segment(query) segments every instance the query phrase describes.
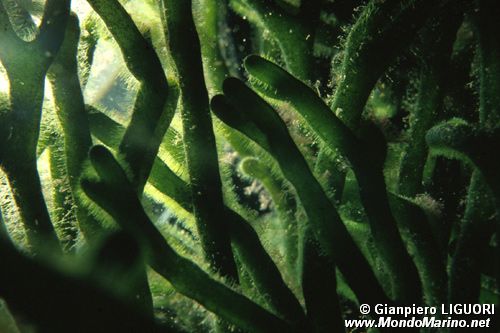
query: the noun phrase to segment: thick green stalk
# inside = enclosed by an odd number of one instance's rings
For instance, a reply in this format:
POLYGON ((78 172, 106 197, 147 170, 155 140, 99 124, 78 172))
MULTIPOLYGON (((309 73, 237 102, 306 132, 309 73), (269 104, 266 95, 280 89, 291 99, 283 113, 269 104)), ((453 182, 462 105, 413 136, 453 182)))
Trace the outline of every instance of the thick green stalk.
MULTIPOLYGON (((473 303, 478 301, 482 261, 485 256, 486 250, 495 224, 499 226, 500 188, 500 177, 498 177, 499 161, 490 149, 497 146, 500 141, 500 133, 498 129, 492 133, 482 128, 476 128, 459 119, 454 119, 438 125, 429 130, 426 136, 427 143, 434 154, 438 154, 453 158, 459 158, 464 162, 470 164, 475 168, 473 172, 467 195, 467 203, 455 252, 452 259, 449 292, 449 302, 454 303, 473 303)), ((495 269, 499 270, 498 263, 495 269)))
MULTIPOLYGON (((480 122, 481 126, 488 130, 496 128, 497 134, 500 121, 500 52, 500 41, 499 28, 496 19, 500 13, 500 7, 497 2, 490 0, 479 0, 479 14, 477 19, 477 23, 479 37, 480 55, 481 60, 480 65, 480 122)), ((496 169, 497 181, 494 186, 493 191, 496 197, 496 214, 500 215, 500 176, 498 176, 498 168, 496 169)), ((500 285, 500 264, 497 262, 497 285, 500 285)), ((498 240, 500 233, 500 222, 498 217, 496 234, 498 240)), ((500 247, 497 245, 497 253, 500 253, 500 247)), ((495 174, 494 169, 491 173, 495 174)))
POLYGON ((55 228, 59 230, 61 246, 65 252, 73 252, 76 241, 78 236, 77 221, 74 209, 74 201, 71 192, 66 169, 63 139, 58 133, 53 135, 60 137, 55 138, 53 143, 49 150, 49 158, 51 179, 53 186, 52 196, 53 200, 52 218, 55 228))
POLYGON ((315 35, 314 25, 318 19, 319 13, 319 1, 308 1, 307 5, 303 5, 297 15, 292 15, 286 12, 272 1, 266 0, 230 0, 230 6, 242 16, 247 18, 254 24, 270 35, 273 40, 279 45, 281 55, 285 63, 288 70, 303 81, 313 82, 314 74, 314 64, 313 47, 315 35))
POLYGON ((80 42, 80 46, 78 55, 79 71, 81 79, 81 83, 83 88, 87 87, 88 80, 90 76, 92 65, 94 61, 94 57, 98 42, 99 37, 97 31, 97 19, 93 16, 89 16, 82 22, 82 29, 83 33, 81 35, 80 42))
MULTIPOLYGON (((48 76, 52 86, 57 114, 64 133, 65 161, 60 167, 66 168, 71 192, 69 196, 76 202, 75 207, 79 226, 88 242, 95 242, 104 231, 100 224, 90 212, 86 199, 80 189, 80 177, 85 165, 92 142, 88 117, 86 111, 78 74, 77 56, 80 33, 78 18, 74 16, 70 16, 64 41, 60 51, 51 68, 48 76)), ((137 301, 145 300, 140 304, 146 312, 152 313, 152 302, 148 284, 147 277, 144 272, 138 279, 139 281, 130 288, 134 298, 138 295, 137 301)))
MULTIPOLYGON (((482 130, 478 136, 467 124, 459 123, 451 128, 453 132, 447 139, 459 138, 458 144, 453 140, 445 141, 447 146, 467 156, 477 167, 473 174, 468 192, 466 209, 462 226, 462 231, 458 240, 457 249, 452 262, 451 269, 454 273, 450 282, 450 302, 459 302, 466 301, 472 303, 477 302, 479 293, 480 269, 476 269, 475 265, 479 264, 484 256, 484 250, 487 245, 489 225, 493 215, 496 226, 497 237, 500 229, 499 215, 500 211, 500 178, 498 174, 498 158, 490 151, 491 147, 498 146, 500 136, 498 126, 500 119, 500 78, 500 40, 496 19, 500 13, 500 6, 496 1, 486 0, 480 0, 478 12, 474 18, 478 36, 480 71, 480 91, 479 126, 482 130), (490 200, 488 186, 494 194, 494 201, 490 200), (482 135, 491 138, 487 141, 481 140, 482 135)), ((500 267, 496 262, 497 282, 500 281, 500 267)))
MULTIPOLYGON (((356 175, 360 188, 360 193, 362 202, 369 220, 371 232, 373 236, 378 253, 383 262, 383 266, 386 268, 392 282, 393 297, 397 301, 405 304, 409 304, 421 302, 422 290, 417 268, 409 253, 398 228, 398 222, 391 211, 388 194, 386 190, 386 186, 382 169, 382 164, 375 167, 369 164, 373 158, 364 160, 362 164, 367 168, 356 175)), ((386 156, 384 151, 380 156, 386 156)), ((424 235, 418 235, 418 237, 424 237, 424 235)))
POLYGON ((356 134, 347 127, 310 88, 276 65, 259 57, 251 56, 245 60, 246 70, 258 81, 253 85, 266 94, 292 105, 301 115, 323 142, 336 154, 342 155, 350 162, 359 184, 359 192, 370 223, 371 229, 379 254, 384 260, 384 264, 393 280, 393 295, 396 300, 410 304, 420 300, 418 273, 411 259, 399 234, 396 222, 390 209, 383 172, 383 165, 386 153, 385 141, 377 130, 369 126, 363 129, 362 139, 358 138, 356 134), (260 88, 262 82, 273 89, 260 88))
POLYGON ((213 95, 222 91, 222 85, 223 81, 228 75, 228 71, 221 53, 219 42, 219 34, 221 15, 227 11, 226 4, 215 0, 193 0, 193 13, 199 37, 203 62, 206 83, 209 94, 213 95))
POLYGON ((13 195, 25 228, 29 243, 35 254, 48 248, 55 249, 59 248, 59 242, 49 216, 42 192, 36 161, 36 148, 37 130, 39 125, 44 83, 43 79, 37 80, 32 77, 26 77, 25 80, 19 81, 19 76, 11 80, 11 118, 12 134, 5 144, 4 155, 0 162, 8 178, 13 195), (24 82, 31 82, 25 86, 24 82))
POLYGON ((422 192, 422 180, 424 167, 427 159, 428 151, 425 139, 425 133, 434 123, 436 118, 441 112, 444 94, 448 78, 448 71, 453 43, 462 17, 461 6, 455 3, 443 8, 443 12, 436 18, 431 19, 423 33, 422 52, 423 51, 418 95, 415 108, 410 116, 410 128, 407 134, 408 138, 408 143, 401 160, 398 189, 402 196, 413 197, 422 192))
POLYGON ((496 1, 490 0, 479 0, 479 11, 478 15, 475 19, 475 23, 477 27, 480 64, 480 122, 481 126, 488 130, 497 129, 500 122, 500 87, 500 43, 499 28, 497 18, 500 13, 500 7, 496 1))
POLYGON ((120 152, 131 169, 133 182, 137 189, 138 193, 142 193, 143 188, 149 174, 163 136, 174 114, 166 108, 168 84, 159 58, 152 46, 142 35, 130 16, 117 0, 88 0, 89 3, 102 19, 118 44, 123 54, 128 69, 141 85, 136 99, 132 116, 119 148, 120 152))
POLYGON ((227 79, 224 84, 224 92, 228 100, 223 96, 216 96, 212 101, 212 109, 222 121, 243 133, 267 150, 276 158, 286 178, 293 184, 306 211, 310 222, 320 243, 323 250, 334 260, 361 301, 374 304, 386 298, 371 269, 348 233, 337 212, 310 171, 307 164, 290 137, 285 125, 272 108, 242 83, 235 79, 227 79), (244 112, 236 112, 236 108, 240 109, 244 112))
POLYGON ((87 240, 92 243, 94 237, 101 232, 102 228, 99 223, 89 212, 79 187, 79 180, 84 167, 88 152, 92 144, 89 122, 84 102, 78 74, 77 55, 80 32, 78 19, 75 15, 71 15, 68 22, 65 38, 60 50, 48 73, 48 77, 51 82, 57 116, 63 130, 64 140, 65 162, 63 166, 66 170, 71 190, 71 195, 76 204, 76 212, 79 226, 87 240))
MULTIPOLYGON (((208 93, 210 98, 217 94, 221 93, 224 79, 230 76, 229 66, 222 55, 222 48, 228 46, 221 45, 221 40, 225 38, 228 33, 223 31, 225 21, 228 15, 227 3, 219 3, 213 0, 197 0, 193 2, 193 14, 200 41, 204 72, 208 93)), ((250 140, 222 122, 218 118, 213 118, 216 135, 221 135, 241 157, 248 156, 256 156, 258 153, 249 148, 252 144, 250 140)), ((232 190, 226 198, 226 205, 230 206, 228 197, 235 194, 232 190)), ((223 178, 223 188, 233 186, 224 184, 223 178)), ((230 43, 233 41, 225 41, 225 43, 230 43)))
POLYGON ((320 246, 317 242, 311 226, 306 224, 302 224, 300 234, 300 257, 299 262, 300 278, 308 319, 315 332, 319 333, 336 332, 345 332, 345 328, 342 313, 337 295, 337 280, 335 267, 332 263, 330 258, 322 251, 320 246))
POLYGON ((136 311, 128 304, 101 289, 96 287, 94 283, 80 277, 67 275, 23 255, 4 239, 0 239, 1 266, 10 268, 0 274, 0 293, 7 302, 12 310, 21 314, 37 325, 37 329, 47 332, 65 332, 76 329, 85 332, 109 332, 117 330, 123 332, 130 331, 143 332, 174 333, 178 331, 157 324, 149 318, 136 311))
POLYGON ((183 128, 183 137, 191 188, 194 211, 198 229, 206 258, 214 270, 237 281, 237 272, 231 249, 227 226, 223 216, 224 208, 218 160, 207 92, 204 80, 200 44, 196 31, 191 10, 191 1, 179 0, 163 0, 161 9, 170 52, 176 67, 181 96, 181 113, 183 128))
MULTIPOLYGON (((291 321, 299 321, 302 317, 289 293, 288 289, 283 281, 277 268, 263 248, 257 235, 252 229, 246 226, 247 222, 240 216, 232 212, 229 207, 224 207, 226 219, 233 221, 230 225, 231 242, 238 252, 241 261, 250 272, 255 282, 259 287, 261 292, 269 298, 271 302, 275 302, 275 311, 282 314, 291 321)), ((188 212, 193 212, 193 207, 190 198, 190 186, 177 176, 170 168, 157 158, 153 167, 149 181, 154 186, 161 192, 176 201, 188 212)), ((123 132, 123 127, 101 113, 94 113, 90 115, 92 131, 97 138, 107 145, 115 147, 117 142, 116 138, 123 132)))
POLYGON ((231 240, 234 248, 246 270, 252 279, 257 288, 269 305, 274 313, 301 330, 306 329, 306 320, 301 306, 295 296, 284 282, 280 272, 261 244, 257 234, 249 224, 239 215, 228 209, 226 215, 230 223, 231 240))
POLYGON ((446 262, 442 255, 436 255, 436 249, 439 248, 424 211, 414 203, 402 197, 391 195, 390 199, 391 203, 391 208, 398 220, 402 234, 407 244, 419 273, 422 284, 423 294, 425 303, 432 306, 439 306, 447 301, 447 284, 448 280, 445 263, 446 262))
MULTIPOLYGON (((210 98, 222 92, 223 81, 230 76, 230 71, 226 62, 222 55, 220 40, 224 38, 223 23, 228 14, 227 4, 218 2, 213 0, 195 0, 193 3, 193 14, 200 41, 204 72, 208 93, 210 98)), ((257 153, 248 148, 252 143, 247 137, 242 135, 216 118, 213 118, 215 128, 219 130, 215 133, 221 135, 240 156, 256 156, 257 153)))
POLYGON ((87 159, 87 155, 92 143, 89 124, 77 72, 77 53, 80 31, 78 19, 76 15, 71 15, 69 19, 64 42, 58 55, 50 69, 49 76, 53 89, 57 113, 65 135, 65 148, 67 156, 67 166, 71 183, 76 184, 82 170, 82 166, 87 159))
POLYGON ((350 31, 346 41, 340 75, 340 80, 338 84, 330 107, 337 115, 350 129, 354 130, 358 128, 367 98, 376 82, 399 53, 410 44, 419 28, 423 25, 431 11, 439 5, 439 1, 423 0, 390 0, 384 1, 372 0, 365 8, 350 31))
MULTIPOLYGON (((274 176, 272 170, 263 162, 255 158, 247 157, 241 163, 241 167, 244 173, 259 180, 270 194, 275 206, 278 211, 282 229, 285 233, 285 250, 284 254, 288 267, 291 272, 296 272, 298 253, 298 228, 296 216, 297 204, 293 195, 286 187, 283 180, 274 176)), ((293 277, 295 280, 295 273, 293 277)))
POLYGON ((288 103, 297 111, 332 151, 337 152, 349 159, 360 159, 360 143, 356 136, 342 121, 339 117, 335 116, 321 98, 310 88, 305 84, 280 67, 269 61, 257 56, 250 56, 245 61, 245 68, 250 75, 250 78, 254 88, 260 92, 274 99, 288 103))
POLYGON ((0 239, 8 239, 8 231, 3 218, 3 215, 1 207, 0 208, 0 239))
POLYGON ((195 300, 225 320, 251 332, 294 332, 291 328, 284 322, 261 308, 243 296, 210 278, 208 274, 203 271, 193 263, 177 254, 168 244, 146 215, 134 191, 123 170, 108 151, 104 147, 97 146, 90 151, 90 159, 101 180, 84 179, 81 186, 87 194, 107 211, 125 231, 136 236, 145 253, 147 262, 161 275, 171 282, 177 291, 195 300))
MULTIPOLYGON (((473 121, 478 118, 476 94, 475 88, 469 84, 471 79, 471 71, 474 61, 476 42, 476 36, 472 22, 472 17, 467 14, 457 32, 451 56, 448 72, 448 80, 446 92, 447 102, 443 110, 440 120, 448 118, 452 116, 463 117, 468 121, 473 121)), ((467 2, 461 6, 463 11, 468 11, 473 4, 472 2, 467 2)))
MULTIPOLYGON (((440 247, 443 260, 448 257, 448 245, 453 234, 453 230, 456 230, 457 212, 463 211, 461 203, 466 195, 468 186, 470 182, 471 171, 463 166, 462 161, 455 159, 449 159, 443 156, 436 156, 431 153, 426 164, 426 170, 430 173, 424 173, 423 183, 425 191, 440 202, 444 203, 442 213, 432 226, 440 247)), ((447 80, 446 102, 438 119, 446 119, 453 116, 462 117, 470 122, 476 121, 478 117, 475 87, 468 84, 471 80, 471 71, 475 50, 475 38, 471 24, 471 17, 467 16, 457 32, 457 38, 454 44, 447 80)))
POLYGON ((319 181, 323 189, 333 203, 339 203, 342 199, 343 192, 346 173, 347 172, 345 164, 341 159, 341 157, 335 157, 328 147, 322 147, 319 151, 314 169, 315 176, 319 181))
POLYGON ((248 174, 260 180, 269 192, 280 214, 283 229, 286 233, 285 255, 289 268, 292 272, 298 272, 300 284, 302 287, 308 319, 318 332, 326 332, 334 327, 340 332, 344 330, 340 314, 338 299, 331 296, 336 294, 336 279, 334 266, 322 252, 314 237, 313 233, 309 225, 303 223, 300 227, 300 244, 297 238, 296 203, 291 195, 283 191, 284 185, 272 175, 272 171, 257 159, 247 158, 242 163, 242 169, 248 174), (317 288, 321 284, 322 288, 317 288))
POLYGON ((193 204, 191 198, 192 198, 190 186, 174 173, 164 162, 157 158, 150 173, 149 183, 162 193, 173 199, 184 209, 189 212, 193 212, 193 204))
MULTIPOLYGON (((78 74, 77 56, 80 33, 78 18, 74 16, 70 16, 64 41, 60 51, 51 68, 48 76, 52 86, 57 114, 64 133, 65 163, 61 166, 66 168, 71 191, 70 196, 76 203, 75 207, 79 225, 88 243, 97 241, 104 231, 100 223, 90 212, 86 199, 80 189, 80 177, 86 163, 88 152, 92 144, 89 121, 86 111, 78 74)), ((152 313, 152 302, 146 274, 145 273, 138 277, 138 282, 129 288, 134 298, 138 295, 137 301, 143 301, 141 305, 146 312, 152 313)))
POLYGON ((11 133, 2 144, 4 148, 0 157, 0 164, 7 174, 33 251, 38 252, 47 247, 55 249, 59 249, 59 243, 50 219, 43 197, 36 162, 36 147, 39 134, 41 111, 43 100, 45 75, 62 43, 70 4, 69 0, 47 0, 44 13, 38 34, 32 42, 26 42, 19 38, 11 25, 4 5, 0 3, 0 59, 7 72, 10 84, 10 99, 11 111, 2 115, 1 121, 6 122, 11 133))
POLYGON ((500 205, 500 177, 498 173, 500 166, 500 160, 492 153, 491 148, 497 145, 500 140, 500 127, 493 130, 487 128, 485 123, 478 126, 473 126, 458 118, 454 118, 450 120, 437 125, 430 129, 426 135, 426 140, 433 153, 453 158, 459 158, 464 162, 473 165, 481 174, 492 192, 497 203, 500 205))
POLYGON ((493 231, 494 224, 498 222, 498 217, 495 221, 495 206, 490 197, 489 192, 479 172, 475 171, 472 175, 467 197, 467 204, 462 221, 461 231, 459 236, 454 254, 451 261, 450 274, 449 297, 448 301, 452 304, 461 303, 475 303, 479 301, 481 271, 481 267, 487 258, 485 255, 487 250, 488 243, 493 231))
MULTIPOLYGON (((156 157, 149 177, 148 182, 165 195, 173 199, 187 211, 193 210, 189 185, 178 176, 158 157, 156 157)), ((109 118, 105 114, 94 110, 88 115, 92 133, 96 138, 109 147, 113 149, 118 149, 119 143, 126 129, 120 124, 109 118)), ((168 129, 166 136, 167 138, 172 128, 168 129)))
POLYGON ((142 252, 140 247, 135 238, 122 230, 107 236, 100 246, 92 265, 90 276, 103 286, 115 292, 131 305, 135 306, 137 310, 149 316, 153 317, 153 304, 152 295, 148 283, 146 268, 142 252))
POLYGON ((461 203, 467 192, 468 183, 470 182, 470 171, 464 168, 460 160, 452 159, 448 159, 443 156, 435 156, 431 154, 429 158, 434 160, 431 177, 426 185, 427 190, 431 197, 437 200, 444 203, 443 209, 437 220, 432 220, 431 225, 434 236, 438 243, 439 251, 444 261, 448 256, 448 248, 453 229, 456 223, 457 212, 462 210, 461 203))

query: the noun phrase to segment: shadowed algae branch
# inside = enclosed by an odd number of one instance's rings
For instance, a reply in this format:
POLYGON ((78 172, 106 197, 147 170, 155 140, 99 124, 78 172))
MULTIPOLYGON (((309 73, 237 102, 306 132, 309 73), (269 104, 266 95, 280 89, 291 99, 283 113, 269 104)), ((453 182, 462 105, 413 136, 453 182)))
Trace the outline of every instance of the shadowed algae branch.
MULTIPOLYGON (((363 317, 359 305, 442 307, 451 304, 499 304, 500 160, 495 154, 500 142, 500 5, 496 1, 362 0, 0 0, 0 299, 0 332, 346 332, 345 319, 379 319, 375 312, 363 317)), ((488 332, 499 332, 498 316, 492 316, 488 332)), ((392 332, 393 327, 367 328, 368 332, 392 332)), ((436 332, 467 332, 467 328, 451 327, 436 332)), ((414 332, 428 332, 425 328, 405 328, 414 332)))

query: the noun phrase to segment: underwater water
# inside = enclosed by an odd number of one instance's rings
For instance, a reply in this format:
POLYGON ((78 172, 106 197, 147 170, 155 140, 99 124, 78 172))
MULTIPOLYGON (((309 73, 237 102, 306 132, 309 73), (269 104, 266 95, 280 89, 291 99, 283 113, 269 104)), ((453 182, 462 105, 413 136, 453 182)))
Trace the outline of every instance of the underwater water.
POLYGON ((494 0, 351 0, 0 0, 0 333, 73 332, 390 332, 397 330, 447 333, 477 331, 500 332, 500 244, 500 158, 500 3, 494 0))

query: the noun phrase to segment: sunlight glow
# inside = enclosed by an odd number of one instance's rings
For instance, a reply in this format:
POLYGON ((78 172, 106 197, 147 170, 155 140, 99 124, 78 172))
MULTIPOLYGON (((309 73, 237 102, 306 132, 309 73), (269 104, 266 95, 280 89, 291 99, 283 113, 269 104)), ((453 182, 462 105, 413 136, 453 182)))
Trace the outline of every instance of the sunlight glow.
POLYGON ((0 93, 8 93, 10 86, 9 79, 8 81, 7 75, 4 68, 0 62, 0 93))

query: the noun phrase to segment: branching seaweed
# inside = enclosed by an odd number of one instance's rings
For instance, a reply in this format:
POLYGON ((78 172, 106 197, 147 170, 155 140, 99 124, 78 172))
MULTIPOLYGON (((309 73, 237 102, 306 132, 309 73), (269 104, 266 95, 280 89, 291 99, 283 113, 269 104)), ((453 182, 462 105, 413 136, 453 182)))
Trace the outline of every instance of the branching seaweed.
MULTIPOLYGON (((461 1, 399 0, 320 1, 290 0, 85 0, 4 0, 0 0, 0 267, 0 331, 20 332, 25 320, 39 332, 347 332, 349 320, 384 318, 373 312, 364 318, 358 310, 361 304, 418 307, 476 303, 499 304, 500 162, 494 152, 500 144, 500 4, 494 0, 461 1), (121 54, 123 59, 108 59, 107 54, 121 54)), ((459 326, 432 329, 444 333, 464 331, 459 326)), ((488 320, 490 332, 498 332, 498 317, 488 320)), ((406 327, 413 332, 427 332, 428 328, 406 327)), ((392 327, 378 327, 379 332, 392 332, 392 327)))

